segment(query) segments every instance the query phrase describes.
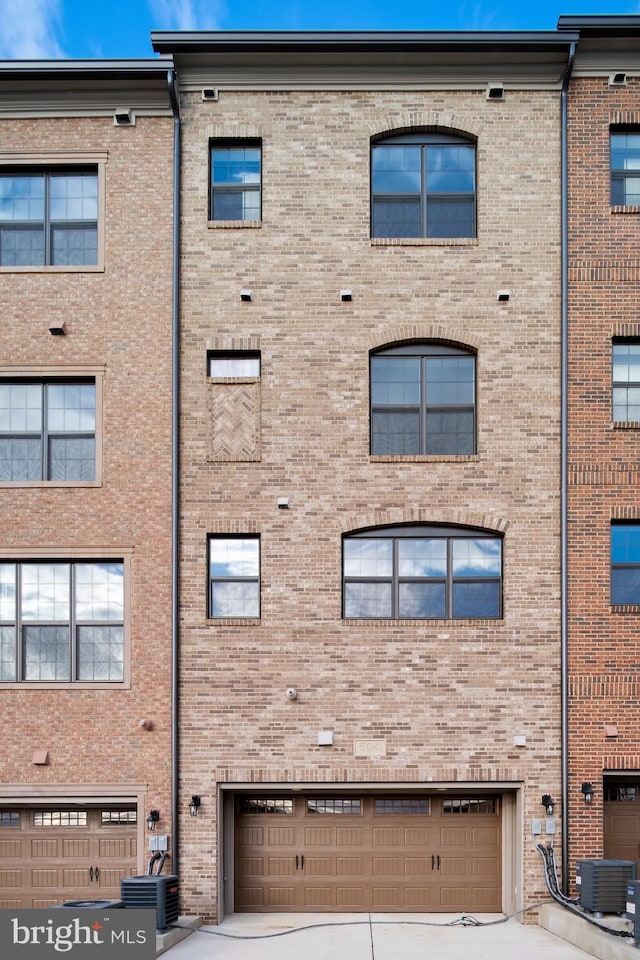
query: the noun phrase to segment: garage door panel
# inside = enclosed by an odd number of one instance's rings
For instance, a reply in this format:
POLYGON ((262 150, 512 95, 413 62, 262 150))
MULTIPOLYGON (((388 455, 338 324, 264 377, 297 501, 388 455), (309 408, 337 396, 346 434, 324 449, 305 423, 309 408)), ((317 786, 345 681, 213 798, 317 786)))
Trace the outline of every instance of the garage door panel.
POLYGON ((14 903, 19 908, 36 908, 57 905, 67 900, 96 898, 117 899, 120 895, 120 879, 137 873, 135 809, 68 808, 61 804, 59 808, 27 808, 4 812, 0 819, 3 836, 0 842, 0 856, 5 865, 10 852, 14 861, 21 861, 20 870, 0 870, 0 887, 5 890, 4 903, 14 903), (18 832, 19 836, 4 836, 4 829, 18 832))
POLYGON ((264 845, 264 831, 262 827, 243 827, 238 830, 237 838, 238 842, 241 846, 254 847, 259 847, 264 845))
POLYGON ((481 902, 485 909, 500 910, 501 893, 500 814, 497 798, 479 797, 473 799, 384 795, 341 798, 316 794, 311 797, 238 799, 236 814, 235 909, 239 911, 387 911, 391 912, 466 911, 481 902), (252 845, 258 836, 250 828, 258 812, 264 827, 264 843, 252 845), (287 824, 281 823, 286 803, 287 824), (286 875, 292 883, 282 882, 286 875))
POLYGON ((24 855, 24 842, 20 839, 13 840, 6 840, 0 841, 0 859, 4 860, 15 859, 22 859, 24 855))

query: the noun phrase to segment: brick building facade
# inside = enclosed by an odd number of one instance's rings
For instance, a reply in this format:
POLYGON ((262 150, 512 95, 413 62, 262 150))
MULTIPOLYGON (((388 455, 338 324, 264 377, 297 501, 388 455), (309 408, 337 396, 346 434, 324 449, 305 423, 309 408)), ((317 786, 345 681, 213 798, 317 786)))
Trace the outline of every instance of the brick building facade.
POLYGON ((180 808, 183 894, 189 910, 214 920, 234 910, 512 910, 545 897, 541 865, 529 829, 552 837, 558 813, 543 819, 540 795, 560 795, 560 144, 561 89, 570 40, 566 35, 503 36, 497 47, 478 34, 444 41, 433 35, 153 35, 154 48, 174 58, 180 80, 182 140, 181 245, 180 808), (192 793, 202 798, 197 819, 186 812, 192 793))
POLYGON ((5 64, 0 71, 0 297, 3 319, 0 355, 0 691, 3 733, 0 754, 0 907, 38 907, 73 899, 119 898, 121 876, 146 870, 146 817, 151 808, 160 811, 159 832, 171 832, 171 506, 173 127, 166 63, 132 62, 5 64))
POLYGON ((637 240, 640 199, 633 178, 640 154, 640 92, 638 43, 640 24, 638 17, 561 17, 559 27, 581 33, 568 96, 568 401, 567 537, 568 764, 568 874, 573 880, 575 859, 604 857, 637 861, 640 826, 640 744, 636 722, 638 695, 637 618, 640 609, 636 570, 640 559, 636 542, 640 529, 638 451, 639 408, 634 405, 640 332, 637 309, 640 280, 637 240))

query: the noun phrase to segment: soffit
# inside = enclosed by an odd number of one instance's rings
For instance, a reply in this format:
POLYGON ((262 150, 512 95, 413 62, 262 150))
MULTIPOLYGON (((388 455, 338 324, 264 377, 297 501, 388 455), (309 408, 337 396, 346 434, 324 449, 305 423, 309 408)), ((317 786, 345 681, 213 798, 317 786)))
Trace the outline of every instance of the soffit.
POLYGON ((209 85, 229 89, 391 89, 399 87, 424 88, 481 88, 494 81, 529 87, 556 87, 562 83, 573 35, 544 32, 532 33, 310 33, 152 33, 153 48, 162 54, 170 54, 176 63, 180 88, 186 90, 209 85))

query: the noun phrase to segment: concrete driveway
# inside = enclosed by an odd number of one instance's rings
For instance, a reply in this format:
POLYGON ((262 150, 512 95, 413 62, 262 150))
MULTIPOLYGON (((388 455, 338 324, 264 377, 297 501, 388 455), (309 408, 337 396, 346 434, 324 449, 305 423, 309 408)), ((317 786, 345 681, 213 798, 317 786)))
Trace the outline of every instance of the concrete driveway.
POLYGON ((516 918, 505 921, 502 915, 474 914, 480 925, 461 923, 450 914, 438 915, 357 914, 345 915, 238 914, 227 918, 217 927, 201 927, 166 952, 167 960, 305 960, 542 960, 593 960, 593 956, 535 924, 522 925, 516 918))

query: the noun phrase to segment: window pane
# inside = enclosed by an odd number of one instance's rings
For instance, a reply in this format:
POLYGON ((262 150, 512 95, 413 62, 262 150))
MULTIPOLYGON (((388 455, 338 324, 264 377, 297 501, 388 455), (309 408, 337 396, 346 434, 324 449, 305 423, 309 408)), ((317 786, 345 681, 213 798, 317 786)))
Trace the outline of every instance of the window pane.
POLYGON ((26 228, 22 229, 5 227, 0 229, 0 266, 20 266, 45 265, 45 255, 44 232, 43 227, 26 228))
POLYGON ((93 438, 77 438, 73 439, 57 438, 50 438, 49 445, 49 468, 48 479, 56 481, 63 480, 90 481, 95 479, 95 442, 93 438))
POLYGON ((636 383, 640 384, 640 343, 636 344, 613 344, 613 378, 616 383, 636 383))
POLYGON ((398 617, 403 618, 444 618, 446 614, 445 583, 425 583, 399 583, 399 608, 398 617))
POLYGON ((393 145, 391 146, 374 146, 372 153, 372 187, 374 194, 401 193, 407 194, 414 193, 420 193, 421 185, 421 146, 407 146, 393 145))
POLYGON ((475 149, 470 146, 429 146, 427 150, 427 192, 470 193, 475 190, 475 149))
POLYGON ((623 524, 625 525, 615 525, 611 527, 611 561, 616 564, 625 563, 640 564, 640 525, 623 524))
POLYGON ((476 576, 497 577, 501 576, 501 541, 497 539, 481 538, 483 539, 452 539, 453 576, 458 577, 472 577, 476 576))
POLYGON ((42 479, 42 452, 40 439, 0 439, 0 481, 37 481, 42 479))
POLYGON ((80 621, 122 621, 124 617, 124 569, 122 563, 78 563, 75 567, 76 609, 76 618, 80 621))
POLYGON ((0 221, 43 221, 44 215, 45 178, 41 175, 32 176, 28 175, 2 175, 0 179, 0 221))
POLYGON ((16 630, 14 626, 2 626, 0 629, 0 681, 10 682, 16 680, 16 630))
POLYGON ((616 605, 628 604, 635 605, 640 604, 640 566, 637 568, 613 568, 611 571, 611 604, 616 605))
POLYGON ((248 577, 257 577, 259 573, 259 538, 253 537, 251 538, 211 538, 210 543, 210 574, 214 577, 227 577, 231 578, 248 577))
POLYGON ((22 564, 22 594, 21 602, 23 620, 54 621, 68 621, 70 609, 69 586, 69 565, 49 563, 22 564))
POLYGON ((371 363, 371 377, 372 401, 375 406, 405 405, 412 406, 420 403, 420 357, 373 357, 371 363))
POLYGON ((24 679, 28 681, 70 681, 69 632, 68 627, 42 626, 24 627, 24 656, 25 660, 24 679))
POLYGON ((389 539, 375 539, 353 538, 344 540, 344 573, 346 577, 388 577, 392 576, 393 560, 393 541, 389 539))
POLYGON ((93 221, 97 220, 98 204, 97 175, 52 175, 50 179, 50 216, 52 221, 93 221))
POLYGON ((259 599, 259 584, 255 582, 213 581, 212 586, 212 617, 241 617, 256 618, 260 616, 259 599))
POLYGON ((81 228, 64 228, 56 227, 52 232, 52 247, 51 262, 56 265, 97 265, 97 227, 81 228))
POLYGON ((422 233, 420 218, 420 199, 395 199, 391 200, 374 198, 373 202, 372 231, 372 236, 378 238, 409 237, 420 237, 422 233))
POLYGON ((0 621, 7 622, 15 622, 16 618, 16 569, 15 564, 9 563, 2 563, 0 566, 0 621))
POLYGON ((433 197, 429 199, 427 211, 427 238, 443 238, 474 237, 474 203, 473 198, 465 199, 435 199, 433 197))
POLYGON ((373 410, 372 418, 371 454, 376 455, 391 454, 389 455, 411 455, 420 453, 420 415, 418 410, 388 413, 373 410))
POLYGON ((428 405, 471 405, 474 401, 474 380, 475 362, 473 357, 464 356, 460 357, 442 357, 426 358, 426 400, 428 405))
POLYGON ((251 377, 258 378, 260 375, 260 357, 243 356, 239 354, 235 357, 231 356, 225 357, 211 357, 209 365, 209 375, 212 377, 225 377, 229 378, 236 377, 251 377))
POLYGON ((392 612, 391 601, 391 583, 346 583, 344 601, 345 605, 344 614, 345 618, 389 618, 392 612))
POLYGON ((615 133, 611 135, 611 169, 615 171, 635 170, 640 169, 640 133, 615 133))
POLYGON ((228 148, 214 148, 212 152, 212 178, 214 184, 260 184, 260 156, 261 152, 258 147, 230 147, 228 148))
POLYGON ((398 572, 401 577, 445 577, 447 572, 447 544, 445 539, 408 539, 400 538, 398 542, 398 572))
POLYGON ((37 384, 13 383, 0 384, 0 433, 7 433, 14 432, 18 433, 41 432, 42 428, 42 387, 37 384))
POLYGON ((463 411, 452 410, 448 411, 428 411, 426 415, 427 421, 426 453, 434 455, 439 454, 473 454, 475 450, 474 416, 472 411, 463 411))
POLYGON ((124 680, 124 632, 122 626, 80 626, 78 630, 78 680, 93 681, 110 681, 116 682, 124 680))
POLYGON ((489 582, 453 582, 453 618, 496 618, 500 616, 500 588, 498 580, 489 582))

